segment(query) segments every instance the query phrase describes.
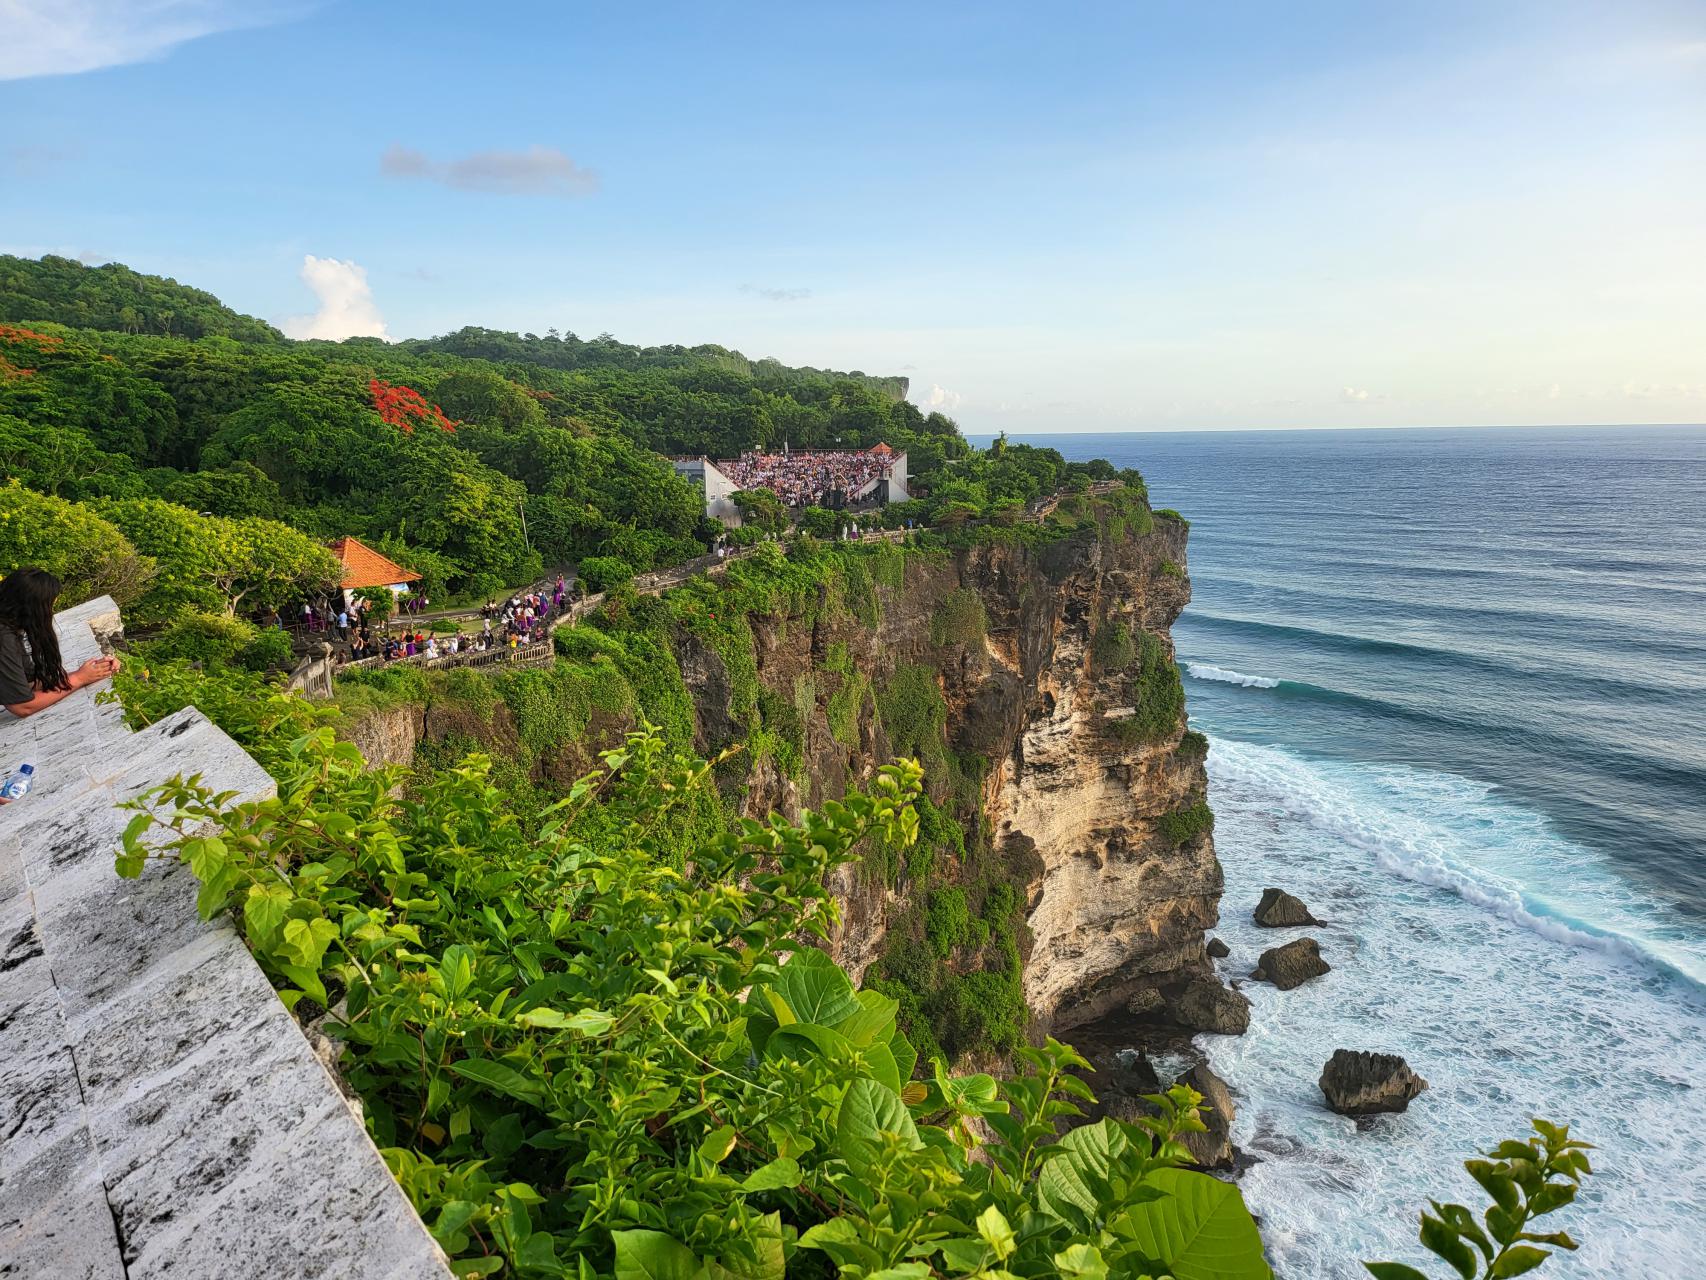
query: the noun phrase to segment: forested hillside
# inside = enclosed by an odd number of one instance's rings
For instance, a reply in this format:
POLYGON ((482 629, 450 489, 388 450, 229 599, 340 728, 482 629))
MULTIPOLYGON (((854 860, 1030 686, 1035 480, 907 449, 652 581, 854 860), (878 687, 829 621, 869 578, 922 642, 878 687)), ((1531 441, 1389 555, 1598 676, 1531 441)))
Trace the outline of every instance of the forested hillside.
POLYGON ((782 366, 713 346, 638 348, 604 337, 518 335, 471 328, 429 341, 294 342, 194 289, 117 266, 90 268, 59 257, 35 261, 0 257, 0 475, 41 494, 95 505, 148 497, 214 516, 279 520, 319 541, 354 534, 424 575, 429 595, 474 597, 523 583, 545 568, 604 553, 640 572, 700 553, 710 537, 695 490, 670 472, 658 454, 730 456, 750 448, 889 444, 910 452, 912 476, 944 510, 1022 502, 1054 488, 1066 466, 1054 451, 1021 448, 974 456, 950 418, 924 413, 904 398, 905 381, 782 366))

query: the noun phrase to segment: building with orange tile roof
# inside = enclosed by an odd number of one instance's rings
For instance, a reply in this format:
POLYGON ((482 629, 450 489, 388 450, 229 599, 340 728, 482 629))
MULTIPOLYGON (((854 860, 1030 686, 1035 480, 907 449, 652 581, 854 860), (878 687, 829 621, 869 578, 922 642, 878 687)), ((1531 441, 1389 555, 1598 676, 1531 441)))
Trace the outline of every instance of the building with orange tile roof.
POLYGON ((387 587, 395 594, 408 590, 409 584, 420 579, 420 574, 402 567, 352 537, 343 537, 329 544, 329 548, 338 558, 343 567, 341 583, 346 606, 353 601, 353 592, 366 588, 387 587))

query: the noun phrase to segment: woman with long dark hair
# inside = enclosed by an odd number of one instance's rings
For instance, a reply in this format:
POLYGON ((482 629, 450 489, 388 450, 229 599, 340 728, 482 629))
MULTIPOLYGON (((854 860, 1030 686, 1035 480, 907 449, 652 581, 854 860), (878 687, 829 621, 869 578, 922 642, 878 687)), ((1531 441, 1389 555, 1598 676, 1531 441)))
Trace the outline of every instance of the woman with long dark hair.
POLYGON ((40 568, 26 567, 14 570, 0 581, 0 702, 13 716, 27 717, 56 703, 76 689, 96 683, 112 675, 119 665, 117 657, 92 657, 72 673, 65 672, 53 623, 53 607, 63 585, 56 576, 40 568))

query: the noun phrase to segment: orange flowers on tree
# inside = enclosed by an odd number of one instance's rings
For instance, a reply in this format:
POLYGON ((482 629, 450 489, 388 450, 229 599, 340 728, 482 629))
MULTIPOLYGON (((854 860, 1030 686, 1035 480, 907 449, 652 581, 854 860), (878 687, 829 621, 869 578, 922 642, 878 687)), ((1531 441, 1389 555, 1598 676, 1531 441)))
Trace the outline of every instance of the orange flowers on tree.
POLYGON ((374 409, 387 424, 396 427, 406 434, 412 434, 418 424, 435 423, 443 432, 454 432, 456 424, 449 419, 436 404, 430 404, 419 392, 400 384, 391 384, 375 378, 369 381, 374 409))

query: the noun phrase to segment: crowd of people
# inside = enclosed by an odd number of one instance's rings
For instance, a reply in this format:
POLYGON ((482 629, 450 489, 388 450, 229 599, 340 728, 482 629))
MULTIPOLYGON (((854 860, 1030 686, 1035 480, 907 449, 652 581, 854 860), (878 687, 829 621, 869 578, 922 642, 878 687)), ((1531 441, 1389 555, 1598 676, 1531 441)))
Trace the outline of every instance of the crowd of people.
POLYGON ((894 463, 892 453, 871 451, 798 451, 779 454, 745 453, 737 460, 715 464, 741 490, 763 488, 771 490, 786 505, 796 508, 815 505, 840 506, 850 501, 873 480, 886 476, 894 463))
POLYGON ((406 624, 399 633, 383 627, 376 633, 362 601, 357 602, 355 613, 341 607, 335 617, 326 617, 326 624, 347 647, 347 661, 378 659, 385 662, 414 658, 429 660, 457 655, 507 649, 512 651, 546 637, 552 621, 566 612, 578 596, 575 587, 560 574, 554 585, 517 594, 506 601, 489 601, 480 608, 481 629, 439 636, 415 623, 406 624))

